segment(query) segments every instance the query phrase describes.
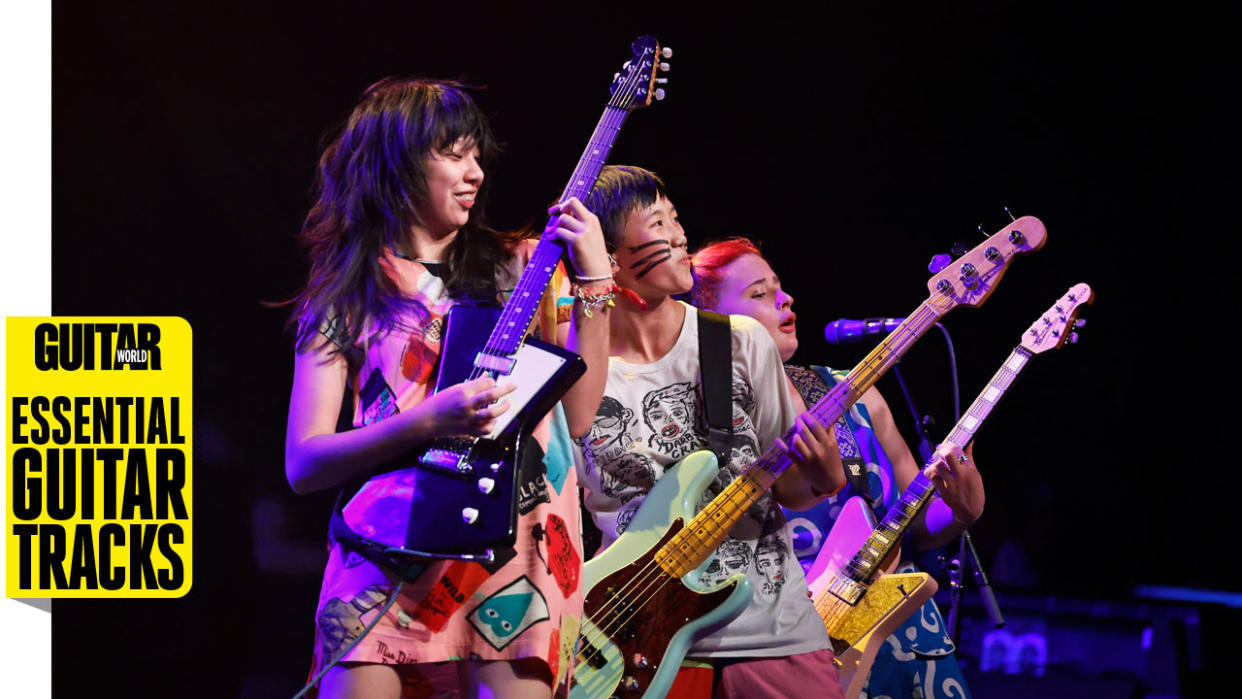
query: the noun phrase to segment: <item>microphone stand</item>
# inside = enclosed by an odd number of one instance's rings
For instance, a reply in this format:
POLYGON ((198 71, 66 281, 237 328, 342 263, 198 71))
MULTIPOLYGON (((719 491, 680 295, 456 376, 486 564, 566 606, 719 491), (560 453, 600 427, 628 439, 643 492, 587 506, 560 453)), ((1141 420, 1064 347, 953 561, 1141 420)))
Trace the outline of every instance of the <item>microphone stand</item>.
MULTIPOLYGON (((950 581, 950 612, 948 624, 952 641, 957 645, 960 629, 960 600, 965 587, 963 580, 964 567, 969 565, 973 568, 975 581, 994 627, 999 629, 1005 623, 986 573, 979 558, 968 529, 961 533, 958 555, 946 565, 950 581)), ((892 368, 912 416, 919 439, 918 450, 924 464, 931 459, 933 451, 925 429, 934 422, 930 415, 920 416, 907 385, 900 371, 898 359, 892 368)), ((941 323, 936 323, 945 337, 953 369, 955 421, 960 419, 960 407, 958 403, 956 360, 952 342, 947 330, 941 323)))
POLYGON ((963 580, 966 566, 973 567, 975 581, 994 628, 1002 628, 1005 623, 994 594, 988 577, 981 563, 968 530, 964 530, 961 536, 958 556, 949 563, 951 605, 948 624, 953 642, 957 644, 960 631, 960 620, 959 609, 961 596, 965 587, 963 580))
POLYGON ((926 463, 931 458, 933 451, 925 427, 933 422, 930 415, 920 416, 915 405, 908 387, 900 370, 900 359, 892 365, 892 371, 903 393, 908 407, 914 420, 916 432, 920 439, 918 449, 922 462, 926 463))

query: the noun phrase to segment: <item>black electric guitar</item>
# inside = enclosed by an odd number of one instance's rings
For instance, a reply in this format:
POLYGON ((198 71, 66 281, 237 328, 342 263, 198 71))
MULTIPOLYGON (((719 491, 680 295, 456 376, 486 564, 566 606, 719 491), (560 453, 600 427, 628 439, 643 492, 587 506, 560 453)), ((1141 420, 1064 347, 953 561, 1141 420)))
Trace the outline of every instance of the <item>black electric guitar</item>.
MULTIPOLYGON (((526 468, 543 470, 542 453, 529 434, 586 368, 578 355, 528 336, 540 302, 565 251, 562 245, 546 234, 538 242, 511 295, 502 309, 455 305, 447 316, 435 391, 484 376, 513 382, 517 389, 507 397, 511 409, 495 420, 494 430, 483 438, 436 439, 419 451, 414 490, 417 495, 403 547, 417 551, 464 556, 486 555, 490 548, 511 545, 515 539, 521 474, 524 462, 534 460, 526 468)), ((633 54, 611 85, 611 97, 559 201, 574 197, 584 199, 593 187, 628 113, 664 96, 658 72, 667 70, 671 51, 649 36, 640 37, 632 45, 633 54)))

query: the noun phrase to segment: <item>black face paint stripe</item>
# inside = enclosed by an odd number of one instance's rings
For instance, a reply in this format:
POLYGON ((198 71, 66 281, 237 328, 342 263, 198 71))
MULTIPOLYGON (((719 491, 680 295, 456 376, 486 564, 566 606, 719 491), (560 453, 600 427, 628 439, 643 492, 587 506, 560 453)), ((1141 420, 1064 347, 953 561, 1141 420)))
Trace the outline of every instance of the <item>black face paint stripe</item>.
POLYGON ((671 246, 668 240, 656 239, 658 240, 653 240, 638 246, 628 248, 629 251, 634 252, 653 245, 658 245, 671 246))
POLYGON ((657 266, 671 259, 671 252, 663 257, 652 262, 649 265, 636 275, 636 278, 641 278, 657 266))
POLYGON ((663 249, 652 253, 649 255, 631 264, 630 268, 633 269, 637 268, 647 263, 651 260, 661 255, 670 255, 671 251, 667 249, 663 249))

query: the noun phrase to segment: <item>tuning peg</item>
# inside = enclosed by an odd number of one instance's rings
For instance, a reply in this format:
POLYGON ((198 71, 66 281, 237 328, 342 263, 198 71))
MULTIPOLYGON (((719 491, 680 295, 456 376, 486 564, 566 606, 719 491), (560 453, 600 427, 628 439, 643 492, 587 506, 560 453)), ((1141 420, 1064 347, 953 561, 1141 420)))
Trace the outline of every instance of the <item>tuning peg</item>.
POLYGON ((670 64, 666 62, 662 62, 658 64, 659 70, 663 72, 668 72, 670 69, 670 64))
POLYGON ((1078 334, 1072 331, 1069 336, 1067 341, 1072 344, 1078 342, 1078 334))
POLYGON ((614 73, 614 81, 618 80, 620 77, 620 73, 618 72, 616 73, 614 73))
POLYGON ((654 96, 656 100, 663 100, 665 97, 665 91, 662 89, 655 89, 654 96))
POLYGON ((670 58, 673 54, 671 47, 666 46, 661 48, 660 55, 664 58, 670 58))
POLYGON ((628 60, 623 63, 623 69, 627 69, 631 67, 632 61, 628 60))
POLYGON ((1078 328, 1084 327, 1086 323, 1085 319, 1076 319, 1073 324, 1073 327, 1078 328))
POLYGON ((931 260, 928 266, 928 271, 933 274, 937 274, 946 268, 952 262, 952 257, 947 254, 936 254, 931 260))
POLYGON ((1006 214, 1010 217, 1011 221, 1016 221, 1016 219, 1012 214, 1007 206, 1002 206, 1002 207, 1006 214))

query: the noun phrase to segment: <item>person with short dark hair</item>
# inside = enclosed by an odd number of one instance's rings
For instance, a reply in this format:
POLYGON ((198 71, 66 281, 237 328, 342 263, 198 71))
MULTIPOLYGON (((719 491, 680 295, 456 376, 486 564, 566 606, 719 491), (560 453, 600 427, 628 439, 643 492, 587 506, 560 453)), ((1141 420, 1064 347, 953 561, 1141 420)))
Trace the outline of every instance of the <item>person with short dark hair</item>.
MULTIPOLYGON (((709 697, 801 696, 812 686, 818 697, 841 696, 828 635, 811 602, 802 569, 796 561, 780 504, 806 508, 844 485, 841 467, 831 436, 808 415, 797 415, 784 377, 779 354, 763 327, 746 316, 729 317, 733 385, 717 387, 730 395, 733 431, 732 456, 704 497, 713 497, 757 457, 756 448, 786 448, 794 463, 740 519, 703 569, 702 584, 717 583, 740 571, 753 582, 753 599, 734 621, 694 642, 688 653, 690 667, 684 667, 673 684, 669 697, 709 697), (783 445, 780 434, 797 423, 793 444, 783 445)), ((615 284, 620 287, 610 319, 610 346, 604 402, 596 421, 615 432, 619 406, 633 414, 620 435, 581 441, 580 477, 585 487, 584 504, 601 532, 604 548, 620 537, 656 481, 690 452, 707 448, 697 323, 694 308, 672 297, 690 291, 692 280, 686 237, 663 182, 653 172, 630 166, 607 166, 584 203, 599 217, 610 254, 615 284), (648 468, 635 469, 635 460, 648 468)))

